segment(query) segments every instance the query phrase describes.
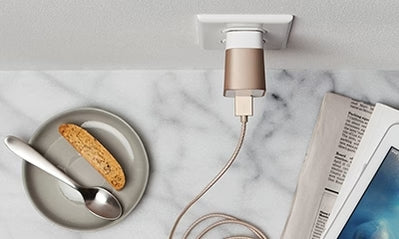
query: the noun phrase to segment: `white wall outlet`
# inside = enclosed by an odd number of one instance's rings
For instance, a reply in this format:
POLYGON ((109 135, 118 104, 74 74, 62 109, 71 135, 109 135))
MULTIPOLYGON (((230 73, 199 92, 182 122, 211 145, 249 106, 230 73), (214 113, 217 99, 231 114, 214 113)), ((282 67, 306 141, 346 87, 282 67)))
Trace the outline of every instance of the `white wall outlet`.
POLYGON ((244 30, 244 29, 253 30, 259 30, 264 31, 265 49, 276 50, 286 48, 287 43, 291 29, 293 19, 293 15, 250 15, 228 14, 202 14, 198 15, 197 14, 199 42, 204 49, 224 49, 225 47, 223 43, 225 39, 225 31, 229 29, 244 30))

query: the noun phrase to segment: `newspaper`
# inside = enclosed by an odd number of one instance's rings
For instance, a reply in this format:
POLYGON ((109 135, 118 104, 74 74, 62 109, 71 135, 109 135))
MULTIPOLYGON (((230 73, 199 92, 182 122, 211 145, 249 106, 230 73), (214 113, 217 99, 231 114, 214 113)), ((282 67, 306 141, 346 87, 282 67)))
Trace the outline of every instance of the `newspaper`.
POLYGON ((350 98, 331 93, 327 93, 323 100, 318 118, 305 158, 298 183, 294 201, 291 209, 291 213, 287 221, 281 238, 286 239, 291 239, 295 238, 304 239, 310 238, 315 239, 321 238, 323 231, 325 230, 326 224, 350 167, 356 151, 364 133, 373 111, 374 106, 350 98))

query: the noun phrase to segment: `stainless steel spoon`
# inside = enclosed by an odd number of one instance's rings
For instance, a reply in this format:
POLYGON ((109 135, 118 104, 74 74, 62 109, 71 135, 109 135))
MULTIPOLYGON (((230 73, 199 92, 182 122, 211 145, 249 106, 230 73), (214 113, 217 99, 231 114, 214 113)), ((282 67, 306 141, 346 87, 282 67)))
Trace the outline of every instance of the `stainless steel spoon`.
POLYGON ((28 144, 14 136, 7 136, 4 141, 7 147, 13 152, 25 160, 38 167, 81 193, 86 206, 90 212, 99 217, 108 220, 117 220, 122 214, 122 206, 116 197, 104 188, 98 187, 84 187, 80 185, 51 163, 38 152, 28 144))

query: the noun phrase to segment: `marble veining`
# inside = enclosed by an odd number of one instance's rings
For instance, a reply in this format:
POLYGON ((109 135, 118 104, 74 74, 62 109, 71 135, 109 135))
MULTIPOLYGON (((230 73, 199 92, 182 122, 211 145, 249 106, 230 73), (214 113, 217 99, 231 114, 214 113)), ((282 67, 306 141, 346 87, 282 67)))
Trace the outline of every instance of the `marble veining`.
MULTIPOLYGON (((0 236, 7 238, 97 238, 166 238, 175 218, 180 211, 220 169, 230 156, 238 138, 240 127, 239 119, 233 116, 233 100, 222 96, 223 72, 216 70, 159 71, 98 71, 0 72, 0 139, 11 134, 28 140, 35 130, 50 117, 65 110, 87 106, 99 107, 119 115, 135 128, 144 142, 150 159, 151 167, 150 181, 144 197, 137 207, 126 219, 111 227, 97 231, 73 231, 54 224, 37 212, 26 195, 22 184, 21 161, 0 143, 0 182, 2 186, 0 193, 0 236)), ((183 220, 179 232, 200 215, 216 211, 227 212, 252 222, 264 230, 272 239, 280 237, 291 205, 298 177, 323 96, 328 90, 372 103, 380 102, 399 107, 399 71, 339 71, 267 70, 267 96, 255 100, 255 116, 250 118, 246 140, 236 163, 220 182, 189 213, 183 220)), ((222 234, 217 232, 211 235, 217 236, 222 234)))

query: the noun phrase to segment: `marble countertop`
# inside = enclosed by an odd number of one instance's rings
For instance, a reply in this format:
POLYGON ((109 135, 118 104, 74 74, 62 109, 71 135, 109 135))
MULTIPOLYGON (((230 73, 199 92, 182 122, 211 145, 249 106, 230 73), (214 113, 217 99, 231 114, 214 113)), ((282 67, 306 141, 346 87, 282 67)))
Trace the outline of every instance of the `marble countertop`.
MULTIPOLYGON (((64 228, 51 222, 35 209, 24 190, 22 181, 21 160, 0 143, 0 182, 2 186, 0 193, 0 235, 5 238, 112 238, 166 238, 177 215, 182 209, 220 169, 229 158, 238 139, 240 128, 239 119, 233 116, 233 99, 222 97, 223 72, 218 70, 212 71, 182 71, 112 71, 48 72, 0 72, 0 137, 2 142, 6 135, 15 135, 27 141, 38 127, 52 116, 66 110, 86 106, 102 108, 118 115, 127 121, 141 136, 149 156, 151 168, 149 184, 142 200, 132 213, 118 224, 96 231, 77 231, 64 228)), ((381 102, 395 107, 399 107, 399 72, 369 71, 304 71, 268 70, 267 75, 267 96, 255 100, 255 115, 249 120, 247 137, 237 161, 225 176, 189 213, 178 228, 178 233, 199 216, 211 212, 226 212, 254 223, 273 239, 280 237, 291 206, 299 174, 324 93, 331 91, 372 103, 381 102)))

